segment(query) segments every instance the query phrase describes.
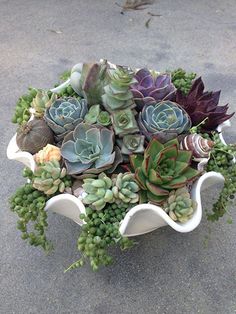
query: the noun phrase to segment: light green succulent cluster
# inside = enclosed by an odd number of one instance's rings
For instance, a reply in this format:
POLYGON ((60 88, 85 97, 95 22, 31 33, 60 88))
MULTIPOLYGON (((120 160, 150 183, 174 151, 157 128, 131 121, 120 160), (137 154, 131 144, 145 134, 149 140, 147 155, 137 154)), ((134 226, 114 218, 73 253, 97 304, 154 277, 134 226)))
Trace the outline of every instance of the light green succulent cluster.
POLYGON ((47 195, 51 195, 57 192, 63 193, 67 185, 66 178, 66 169, 60 167, 60 163, 56 160, 52 160, 52 161, 41 164, 37 167, 33 175, 32 181, 33 185, 34 188, 45 193, 47 195))
POLYGON ((183 186, 183 188, 178 189, 171 192, 164 207, 165 210, 174 221, 178 221, 183 223, 188 221, 192 216, 197 206, 197 203, 193 200, 191 198, 187 188, 183 186))
POLYGON ((108 177, 107 177, 105 173, 101 173, 100 175, 99 173, 98 179, 94 179, 90 178, 84 179, 84 183, 82 186, 84 190, 87 194, 83 199, 83 203, 88 205, 92 205, 96 210, 100 210, 104 208, 107 203, 112 203, 114 200, 113 193, 111 189, 112 187, 112 180, 108 177))
POLYGON ((113 184, 112 191, 115 198, 115 199, 123 201, 125 203, 129 203, 133 204, 138 202, 139 200, 139 196, 138 191, 140 190, 138 185, 135 181, 134 176, 134 174, 130 173, 119 173, 117 176, 113 177, 113 184))
POLYGON ((56 99, 56 94, 52 94, 51 97, 49 97, 48 92, 43 90, 38 90, 36 95, 32 101, 31 105, 34 110, 34 116, 37 118, 42 118, 46 109, 49 108, 56 99))
POLYGON ((135 183, 134 175, 130 173, 121 173, 116 175, 112 178, 107 177, 105 173, 100 173, 97 179, 87 178, 83 180, 84 183, 82 187, 87 195, 83 199, 83 204, 89 205, 93 207, 97 210, 101 210, 105 207, 107 203, 120 203, 120 202, 133 204, 139 202, 139 193, 138 195, 139 188, 136 182, 135 183))
POLYGON ((109 84, 104 87, 105 94, 102 97, 103 103, 105 107, 109 112, 113 112, 115 110, 119 110, 127 108, 134 108, 135 106, 132 93, 130 90, 130 86, 137 82, 134 78, 134 72, 126 67, 118 66, 114 69, 109 69, 108 72, 110 80, 109 84))

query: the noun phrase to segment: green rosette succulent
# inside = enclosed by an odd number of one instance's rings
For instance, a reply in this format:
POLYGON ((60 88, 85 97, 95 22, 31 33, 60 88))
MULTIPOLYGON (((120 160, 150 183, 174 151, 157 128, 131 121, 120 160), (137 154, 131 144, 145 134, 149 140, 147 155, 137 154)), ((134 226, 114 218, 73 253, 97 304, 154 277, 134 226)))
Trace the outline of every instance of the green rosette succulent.
POLYGON ((149 104, 145 105, 142 111, 139 115, 139 125, 142 133, 150 140, 154 134, 161 140, 163 137, 168 140, 176 137, 180 134, 188 131, 191 127, 191 121, 186 111, 177 104, 173 102, 169 101, 164 101, 159 103, 153 104, 149 104))
POLYGON ((90 108, 84 119, 86 123, 90 124, 94 124, 96 123, 103 126, 109 126, 111 123, 111 118, 108 112, 104 111, 101 111, 100 105, 94 105, 90 107, 90 108))
POLYGON ((56 94, 52 94, 51 97, 49 97, 48 92, 43 90, 38 90, 36 95, 32 101, 31 106, 34 110, 34 116, 37 118, 43 118, 45 112, 47 108, 48 108, 53 104, 57 97, 56 94))
POLYGON ((111 118, 108 112, 106 111, 101 111, 98 116, 97 118, 97 122, 98 124, 103 126, 107 126, 111 125, 111 118))
POLYGON ((131 165, 135 171, 135 177, 140 187, 144 191, 142 195, 152 202, 157 204, 161 204, 168 198, 170 191, 185 186, 187 182, 192 180, 198 176, 199 172, 189 166, 192 156, 192 152, 180 149, 178 140, 176 139, 171 140, 164 144, 162 144, 154 137, 149 143, 143 154, 145 155, 131 155, 130 158, 131 165))
POLYGON ((114 69, 109 69, 108 72, 110 80, 108 85, 104 87, 105 94, 102 96, 103 104, 108 111, 112 112, 115 110, 119 110, 127 108, 134 108, 135 106, 132 93, 130 90, 130 86, 137 82, 134 78, 134 72, 126 67, 118 66, 114 69))
POLYGON ((59 99, 54 102, 51 107, 46 110, 44 118, 46 122, 53 132, 54 132, 56 141, 61 142, 67 133, 73 130, 80 122, 82 122, 88 110, 87 107, 87 103, 85 99, 79 100, 75 98, 66 98, 64 99, 59 99))
POLYGON ((112 130, 96 125, 90 125, 86 123, 79 123, 74 131, 69 133, 65 138, 62 144, 61 150, 61 154, 65 160, 66 167, 69 174, 92 174, 94 175, 102 172, 106 170, 113 171, 120 162, 122 162, 122 156, 118 147, 114 147, 114 134, 112 130))
POLYGON ((127 108, 127 109, 116 111, 114 111, 112 115, 112 119, 114 130, 116 135, 123 136, 127 134, 129 134, 139 132, 139 129, 137 123, 135 119, 134 113, 131 109, 127 108))
POLYGON ((84 121, 89 124, 93 124, 97 123, 97 121, 100 111, 101 113, 100 105, 96 104, 96 105, 91 106, 88 112, 85 116, 84 121))
POLYGON ((107 71, 108 65, 106 60, 96 63, 88 64, 90 63, 80 63, 74 66, 71 71, 70 83, 75 92, 86 99, 89 106, 97 104, 102 103, 102 96, 104 93, 104 86, 108 83, 108 78, 107 71))
POLYGON ((125 203, 128 203, 133 204, 138 202, 139 200, 139 193, 138 193, 140 189, 138 185, 135 180, 134 174, 130 173, 126 172, 128 173, 120 173, 112 178, 113 184, 112 191, 115 199, 120 200, 125 203))
POLYGON ((82 184, 82 187, 86 193, 87 194, 82 200, 84 204, 92 206, 97 210, 101 210, 105 207, 107 203, 113 203, 114 201, 113 193, 111 189, 112 187, 112 180, 108 177, 107 177, 105 173, 101 173, 100 175, 99 173, 98 179, 96 179, 88 178, 83 180, 84 184, 82 184))
POLYGON ((197 207, 197 203, 193 200, 191 198, 187 188, 185 187, 178 189, 170 192, 169 196, 166 203, 165 203, 163 207, 164 209, 174 221, 178 221, 183 223, 187 222, 190 218, 192 218, 194 211, 197 207))
POLYGON ((137 134, 127 134, 129 135, 125 135, 122 139, 117 139, 117 144, 118 142, 119 147, 121 147, 121 153, 125 155, 130 155, 136 153, 143 153, 144 149, 144 142, 145 138, 143 135, 137 134))
POLYGON ((45 193, 47 195, 51 195, 56 193, 57 192, 63 193, 69 182, 68 178, 66 177, 67 171, 66 173, 66 168, 61 168, 60 164, 57 160, 53 160, 39 165, 36 168, 35 172, 33 173, 32 182, 34 188, 45 193))

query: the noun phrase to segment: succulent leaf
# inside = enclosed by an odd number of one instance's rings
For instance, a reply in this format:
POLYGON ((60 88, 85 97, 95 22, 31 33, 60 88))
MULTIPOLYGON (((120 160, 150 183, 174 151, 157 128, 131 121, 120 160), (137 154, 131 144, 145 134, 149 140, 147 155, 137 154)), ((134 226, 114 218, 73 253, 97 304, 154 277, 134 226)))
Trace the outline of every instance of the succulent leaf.
POLYGON ((79 100, 75 98, 67 98, 63 99, 59 99, 54 102, 51 107, 46 110, 44 118, 49 127, 51 128, 55 135, 56 141, 62 141, 66 134, 67 134, 71 131, 73 131, 76 126, 81 122, 82 122, 88 110, 87 107, 87 102, 83 99, 79 100))
POLYGON ((188 221, 192 216, 197 206, 196 202, 192 200, 188 191, 186 187, 185 186, 181 188, 176 190, 171 191, 167 200, 164 205, 163 204, 164 209, 174 221, 178 221, 184 223, 188 221))
POLYGON ((142 110, 139 114, 139 120, 138 120, 141 131, 147 138, 149 140, 154 136, 162 138, 167 134, 169 140, 176 137, 180 134, 185 132, 189 130, 191 126, 191 121, 188 115, 185 110, 175 103, 168 101, 164 101, 159 103, 145 105, 142 110))
POLYGON ((99 210, 100 210, 105 207, 106 203, 112 203, 114 200, 112 189, 112 180, 108 177, 107 177, 105 173, 100 173, 97 179, 83 179, 84 183, 82 186, 84 190, 87 194, 82 200, 84 204, 88 204, 94 207, 94 209, 99 210))
POLYGON ((171 190, 185 186, 187 182, 194 179, 199 173, 198 171, 190 167, 189 166, 189 155, 191 159, 191 154, 189 151, 179 150, 179 143, 175 141, 171 141, 164 146, 158 142, 154 137, 150 142, 144 153, 144 156, 134 155, 129 156, 131 165, 135 171, 135 177, 138 184, 141 189, 144 190, 149 200, 154 203, 160 204, 167 199, 171 190), (152 149, 152 144, 156 149, 152 149), (179 154, 181 155, 180 160, 179 159, 179 154))
POLYGON ((111 168, 115 165, 115 167, 122 161, 121 157, 115 146, 114 148, 114 136, 113 131, 101 126, 95 125, 90 125, 86 123, 81 123, 77 125, 74 131, 73 131, 67 135, 62 144, 61 151, 62 156, 64 157, 68 173, 71 174, 97 174, 111 168))
POLYGON ((199 78, 195 80, 188 94, 184 95, 180 90, 177 91, 176 96, 176 101, 189 115, 192 121, 192 126, 197 126, 206 119, 205 123, 200 127, 205 131, 211 131, 216 129, 218 125, 231 118, 235 113, 227 114, 228 105, 223 106, 219 106, 220 91, 214 92, 204 92, 204 85, 200 76, 199 78))
POLYGON ((175 96, 176 89, 174 85, 172 84, 171 79, 171 75, 167 73, 161 74, 158 75, 156 72, 152 72, 146 69, 141 69, 135 74, 135 78, 137 81, 137 83, 134 83, 131 88, 131 92, 133 93, 134 100, 137 105, 137 109, 140 111, 147 104, 154 104, 161 101, 166 100, 173 100, 175 96))

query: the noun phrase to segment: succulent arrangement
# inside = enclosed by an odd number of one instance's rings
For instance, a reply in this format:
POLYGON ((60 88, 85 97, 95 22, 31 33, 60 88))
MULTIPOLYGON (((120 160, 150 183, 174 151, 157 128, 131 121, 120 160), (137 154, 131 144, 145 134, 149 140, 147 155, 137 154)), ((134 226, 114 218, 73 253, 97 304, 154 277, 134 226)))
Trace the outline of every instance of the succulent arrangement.
POLYGON ((175 224, 185 225, 194 218, 194 214, 198 205, 192 197, 191 189, 201 175, 208 171, 219 171, 225 178, 225 184, 219 199, 213 206, 212 212, 208 213, 208 220, 216 221, 227 212, 227 206, 236 191, 236 166, 235 161, 236 149, 235 145, 226 145, 221 142, 217 127, 232 117, 234 113, 228 113, 229 105, 219 106, 220 92, 206 92, 201 76, 195 80, 196 74, 186 72, 180 68, 173 71, 161 72, 144 68, 137 70, 103 61, 93 63, 79 63, 63 76, 66 81, 61 88, 54 90, 31 89, 18 100, 12 122, 19 124, 16 136, 16 146, 18 150, 32 155, 35 167, 25 168, 23 175, 27 179, 27 183, 16 191, 10 200, 11 208, 19 217, 18 228, 22 233, 22 238, 28 241, 31 245, 40 246, 47 251, 52 247, 50 241, 46 239, 47 214, 44 208, 50 199, 60 194, 69 194, 75 199, 79 198, 85 208, 79 219, 83 222, 82 231, 78 240, 78 248, 83 256, 70 266, 68 270, 83 266, 87 260, 95 271, 101 266, 111 264, 112 260, 106 249, 113 245, 118 245, 122 250, 130 248, 134 243, 120 232, 120 226, 133 207, 146 202, 162 209, 164 216, 175 224), (28 231, 33 222, 34 231, 28 231))

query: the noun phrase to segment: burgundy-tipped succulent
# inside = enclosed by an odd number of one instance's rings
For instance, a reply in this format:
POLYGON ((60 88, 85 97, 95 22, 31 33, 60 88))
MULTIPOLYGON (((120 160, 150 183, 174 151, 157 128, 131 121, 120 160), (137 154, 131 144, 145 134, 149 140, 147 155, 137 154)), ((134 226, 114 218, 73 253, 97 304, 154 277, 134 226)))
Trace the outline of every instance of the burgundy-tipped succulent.
POLYGON ((202 126, 203 131, 211 131, 216 129, 218 125, 231 118, 235 113, 227 114, 226 113, 228 109, 228 104, 224 106, 219 106, 220 91, 212 92, 204 92, 204 85, 200 76, 199 78, 195 80, 189 92, 186 96, 179 90, 177 90, 176 97, 176 103, 183 107, 190 117, 192 122, 192 126, 196 126, 205 120, 205 122, 202 126))
POLYGON ((130 162, 132 167, 135 171, 135 177, 140 187, 143 191, 143 197, 156 204, 160 204, 168 198, 170 191, 186 186, 187 182, 195 179, 199 174, 199 172, 189 166, 192 158, 192 152, 180 149, 178 140, 176 139, 169 141, 163 145, 154 137, 149 143, 144 152, 144 155, 139 154, 130 156, 130 162))
POLYGON ((151 72, 146 69, 141 69, 134 75, 137 82, 132 85, 131 90, 133 94, 134 100, 137 106, 136 110, 141 110, 144 105, 146 104, 159 102, 163 100, 173 100, 175 95, 176 89, 171 80, 171 74, 167 73, 158 75, 156 72, 151 72))

